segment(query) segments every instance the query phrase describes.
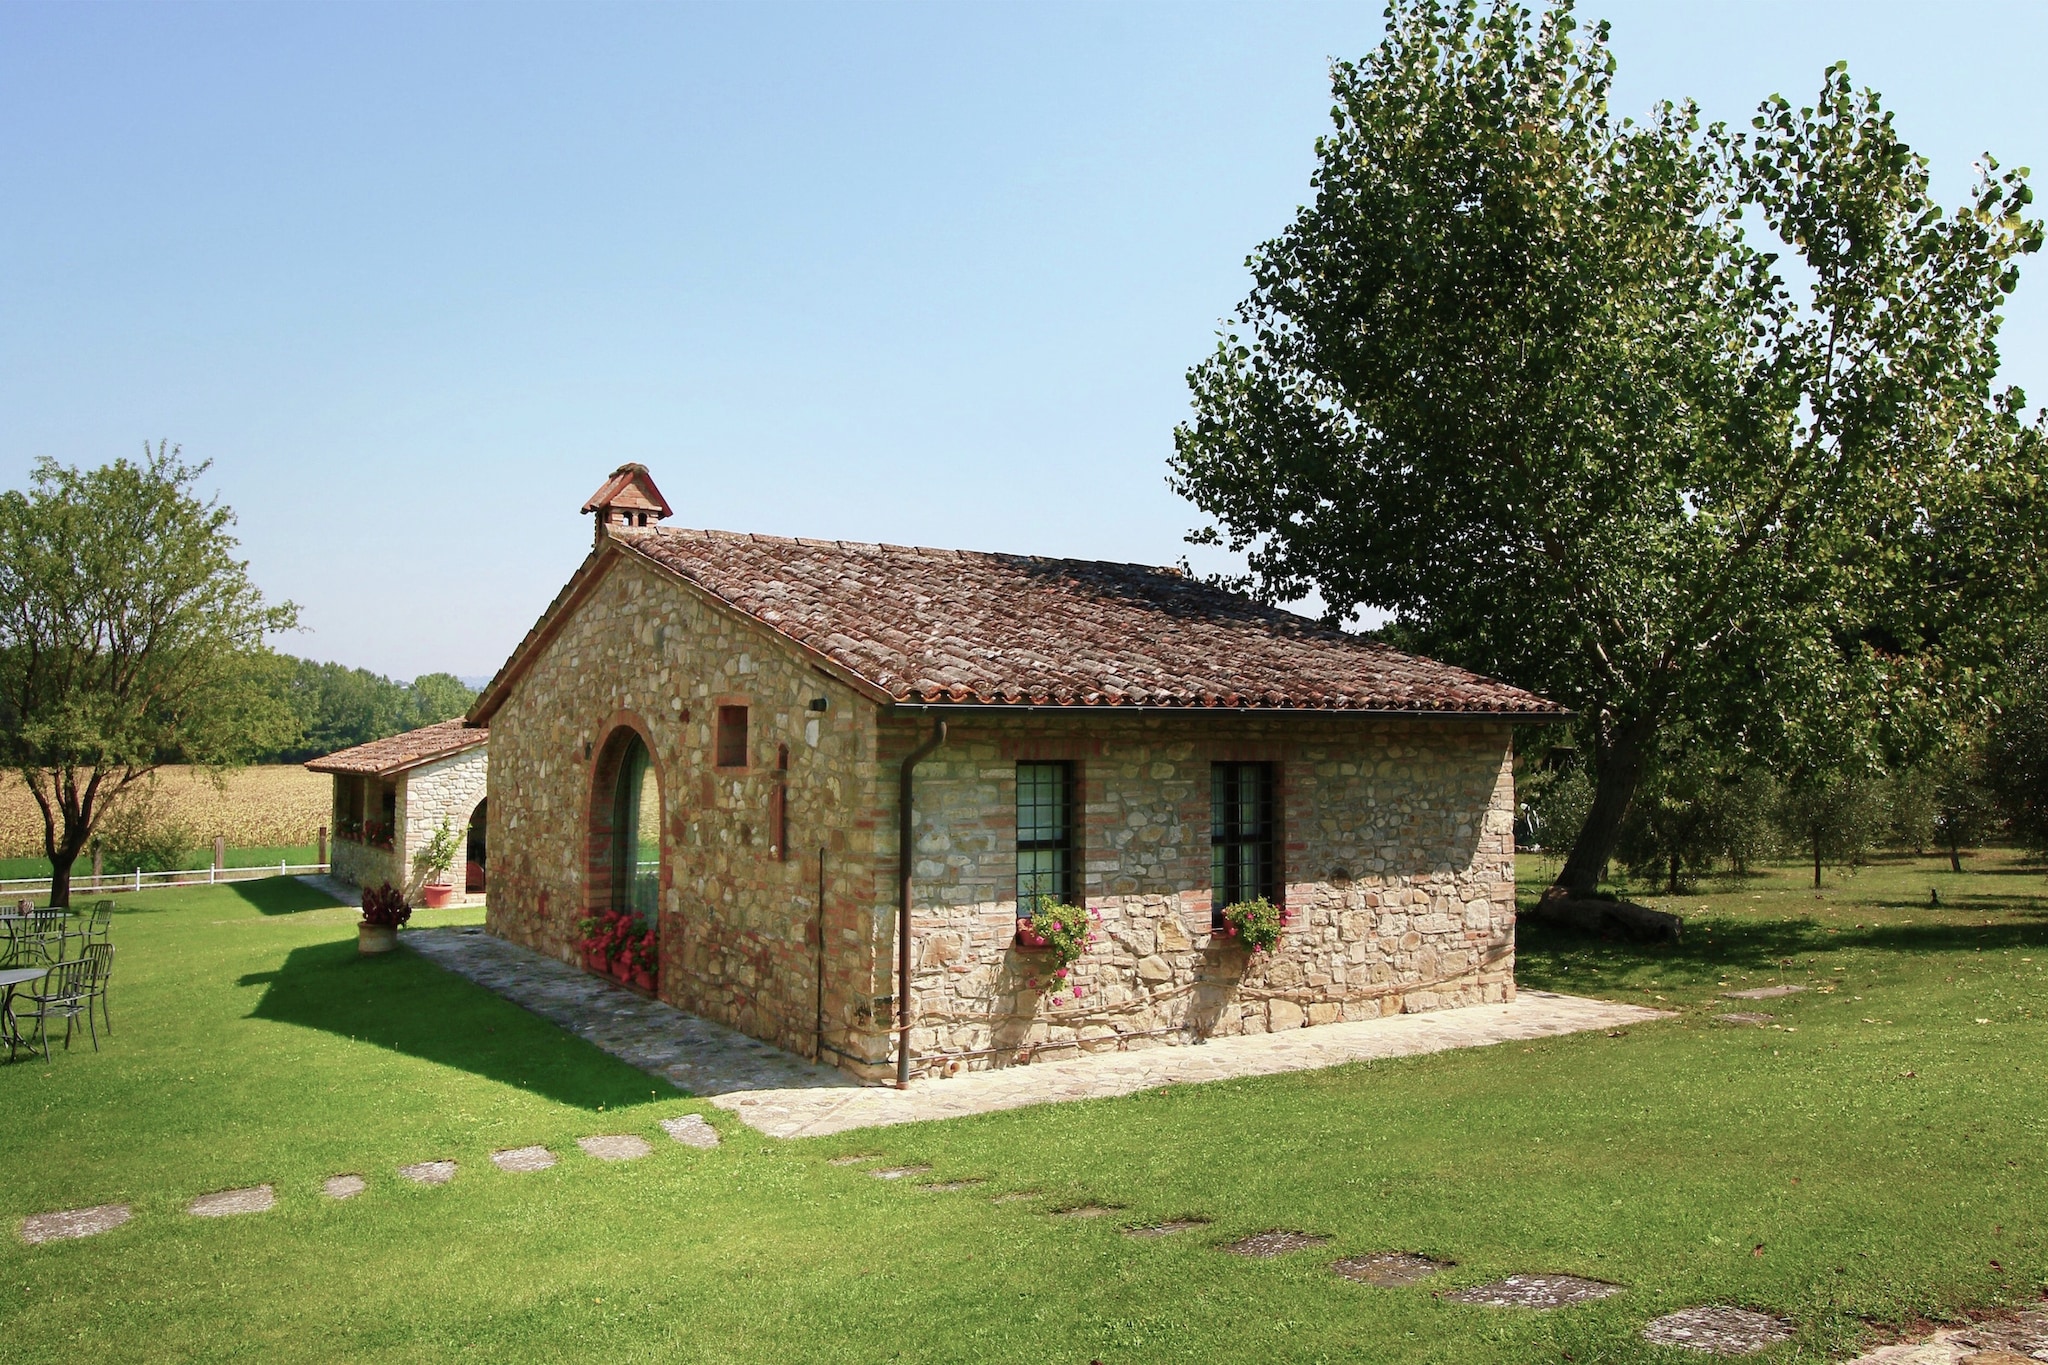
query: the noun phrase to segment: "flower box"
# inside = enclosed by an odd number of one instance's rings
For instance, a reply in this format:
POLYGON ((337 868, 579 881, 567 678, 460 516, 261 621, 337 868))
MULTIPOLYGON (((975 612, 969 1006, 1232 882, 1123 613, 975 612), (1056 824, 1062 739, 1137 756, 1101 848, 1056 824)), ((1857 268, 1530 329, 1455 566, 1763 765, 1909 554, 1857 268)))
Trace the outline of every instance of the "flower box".
POLYGON ((1016 922, 1016 942, 1019 947, 1028 950, 1043 950, 1050 946, 1047 939, 1033 931, 1030 918, 1019 917, 1016 922))

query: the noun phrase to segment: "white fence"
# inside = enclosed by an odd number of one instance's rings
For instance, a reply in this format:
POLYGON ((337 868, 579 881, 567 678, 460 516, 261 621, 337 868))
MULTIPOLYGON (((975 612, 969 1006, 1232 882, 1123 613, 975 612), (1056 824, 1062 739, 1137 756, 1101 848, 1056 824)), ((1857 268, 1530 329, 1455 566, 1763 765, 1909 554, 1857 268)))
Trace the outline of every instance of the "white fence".
MULTIPOLYGON (((281 861, 274 869, 268 866, 194 869, 168 872, 143 872, 138 869, 126 875, 108 874, 96 878, 88 871, 74 874, 71 881, 73 895, 98 895, 173 887, 201 886, 253 880, 274 876, 327 874, 332 864, 324 863, 294 865, 281 861)), ((48 895, 51 878, 0 879, 0 901, 20 895, 48 895)))

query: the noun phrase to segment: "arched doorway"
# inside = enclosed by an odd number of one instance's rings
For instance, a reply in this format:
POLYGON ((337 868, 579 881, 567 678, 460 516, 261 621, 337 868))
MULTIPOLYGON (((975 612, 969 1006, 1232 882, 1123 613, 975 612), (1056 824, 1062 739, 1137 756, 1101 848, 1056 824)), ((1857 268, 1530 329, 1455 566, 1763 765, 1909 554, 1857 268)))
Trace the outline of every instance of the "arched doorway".
POLYGON ((487 889, 486 799, 478 803, 469 820, 466 844, 465 877, 465 891, 469 894, 485 894, 487 889))
POLYGON ((660 781, 645 739, 636 728, 623 724, 606 740, 593 775, 590 806, 588 915, 599 920, 611 920, 605 944, 586 943, 588 966, 645 988, 658 989, 662 804, 660 781))

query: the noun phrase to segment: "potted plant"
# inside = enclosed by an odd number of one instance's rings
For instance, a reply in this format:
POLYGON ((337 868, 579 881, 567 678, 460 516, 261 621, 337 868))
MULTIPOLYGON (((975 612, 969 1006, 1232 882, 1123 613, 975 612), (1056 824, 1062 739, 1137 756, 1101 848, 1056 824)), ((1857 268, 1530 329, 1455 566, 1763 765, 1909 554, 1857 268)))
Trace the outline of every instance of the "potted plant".
MULTIPOLYGON (((1051 953, 1054 962, 1048 974, 1051 984, 1047 990, 1054 995, 1065 986, 1073 967, 1094 937, 1092 913, 1080 908, 1041 898, 1030 916, 1017 919, 1017 942, 1020 948, 1051 953)), ((1077 997, 1081 991, 1077 986, 1073 992, 1077 997)))
POLYGON ((365 954, 384 953, 396 947, 397 929, 409 920, 412 910, 403 892, 387 883, 375 888, 365 888, 362 894, 362 919, 359 924, 359 952, 365 954))
POLYGON ((425 906, 439 908, 449 905, 454 895, 454 888, 444 880, 453 864, 456 852, 456 837, 448 820, 444 818, 431 836, 414 854, 409 890, 412 895, 423 897, 425 906))
POLYGON ((1287 917, 1285 913, 1263 896, 1251 900, 1238 902, 1226 907, 1221 914, 1224 921, 1223 934, 1242 943, 1252 952, 1269 951, 1276 945, 1287 917))
POLYGON ((635 913, 611 909, 583 919, 579 924, 583 935, 580 944, 587 969, 646 990, 653 990, 658 969, 658 940, 655 930, 635 913))

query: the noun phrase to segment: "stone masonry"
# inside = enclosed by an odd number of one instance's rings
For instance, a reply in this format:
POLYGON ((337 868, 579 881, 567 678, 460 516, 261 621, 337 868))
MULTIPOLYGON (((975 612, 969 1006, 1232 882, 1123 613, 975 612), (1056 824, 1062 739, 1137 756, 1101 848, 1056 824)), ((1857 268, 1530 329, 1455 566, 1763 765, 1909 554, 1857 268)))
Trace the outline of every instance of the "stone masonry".
MULTIPOLYGON (((917 768, 914 1050, 985 1066, 1054 1044, 1121 1047, 1367 1019, 1408 1011, 1513 999, 1512 774, 1507 726, 1495 722, 1111 714, 955 720, 946 743, 917 768), (1036 758, 1074 763, 1083 815, 1081 892, 1098 921, 1097 940, 1072 972, 1080 993, 1044 991, 1047 957, 1015 946, 1015 764, 1036 758), (1276 950, 1254 955, 1210 929, 1210 762, 1268 760, 1277 772, 1286 928, 1276 950)), ((884 758, 904 752, 920 733, 898 721, 884 731, 884 758)))
POLYGON ((485 799, 488 782, 488 748, 478 747, 416 766, 399 776, 395 846, 397 868, 409 877, 413 858, 445 820, 455 837, 454 861, 443 878, 454 888, 458 900, 464 899, 464 861, 467 829, 478 804, 485 799))
MULTIPOLYGON (((949 712, 949 739, 916 770, 912 1045, 920 1070, 985 1069, 1058 1047, 1125 1048, 1276 1030, 1514 998, 1510 722, 1497 715, 1439 718, 1244 711, 1037 710, 1000 714, 949 712), (1076 971, 1080 997, 1047 998, 1043 956, 1015 946, 1015 763, 1071 761, 1078 778, 1080 890, 1102 931, 1076 971), (1254 956, 1209 933, 1209 764, 1261 760, 1277 765, 1287 929, 1276 952, 1254 956)), ((601 891, 603 853, 592 820, 611 801, 604 760, 628 731, 646 740, 661 790, 660 998, 803 1055, 820 1055, 867 1079, 893 1074, 897 769, 903 755, 931 731, 930 717, 880 702, 828 673, 782 636, 625 552, 602 549, 527 648, 490 718, 490 931, 566 961, 579 962, 579 924, 601 891), (718 706, 748 707, 747 763, 718 767, 713 728, 718 706), (773 843, 777 794, 786 812, 783 844, 773 843)))

